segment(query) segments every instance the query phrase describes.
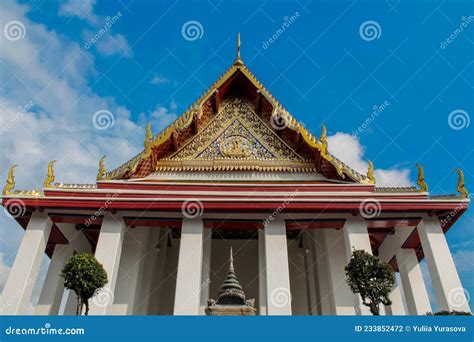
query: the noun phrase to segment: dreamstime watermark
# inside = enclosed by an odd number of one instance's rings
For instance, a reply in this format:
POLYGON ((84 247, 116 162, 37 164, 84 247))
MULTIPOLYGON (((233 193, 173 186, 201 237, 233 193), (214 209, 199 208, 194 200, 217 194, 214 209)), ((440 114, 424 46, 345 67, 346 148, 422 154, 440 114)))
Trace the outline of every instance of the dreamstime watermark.
POLYGON ((282 130, 289 126, 283 116, 279 113, 275 116, 271 115, 269 119, 270 121, 270 125, 276 130, 282 130))
POLYGON ((203 203, 198 199, 187 199, 187 200, 183 202, 181 208, 183 216, 189 219, 192 219, 203 215, 204 209, 203 203))
POLYGON ((110 111, 103 109, 94 113, 92 118, 92 122, 94 127, 99 130, 105 130, 113 127, 114 123, 115 123, 115 119, 114 115, 110 111))
POLYGON ((209 278, 205 280, 207 281, 202 282, 199 288, 195 289, 192 294, 187 298, 183 302, 180 307, 183 309, 189 306, 190 301, 200 296, 201 292, 205 289, 210 286, 211 282, 211 281, 209 278))
POLYGON ((470 297, 469 292, 465 289, 461 287, 457 287, 452 289, 451 289, 448 294, 448 304, 453 307, 458 309, 467 306, 468 302, 470 301, 470 297))
POLYGON ((274 306, 279 308, 284 307, 290 305, 292 298, 291 292, 288 288, 284 287, 277 287, 271 291, 270 298, 270 303, 274 306))
POLYGON ((263 222, 263 226, 265 227, 279 215, 295 197, 298 192, 298 190, 294 190, 296 191, 289 196, 285 198, 284 202, 273 211, 272 214, 267 217, 263 222))
POLYGON ((447 216, 440 220, 440 224, 443 228, 448 224, 456 217, 458 213, 466 209, 466 206, 474 195, 474 193, 469 193, 468 198, 464 198, 456 207, 447 214, 447 216))
POLYGON ((17 109, 14 116, 10 118, 10 120, 3 125, 0 131, 0 135, 2 135, 6 133, 17 124, 20 119, 24 117, 31 109, 34 105, 32 101, 30 101, 25 105, 23 106, 19 105, 16 107, 17 109))
POLYGON ((352 132, 352 137, 356 137, 360 134, 378 117, 390 104, 388 100, 386 100, 380 105, 375 105, 373 106, 373 110, 371 114, 357 129, 352 132))
POLYGON ((105 287, 107 288, 102 288, 98 290, 92 299, 93 304, 98 307, 106 307, 112 304, 114 299, 114 295, 113 291, 109 288, 105 287))
POLYGON ((376 217, 380 215, 382 210, 381 204, 378 200, 373 198, 369 198, 362 201, 359 206, 359 211, 362 217, 368 219, 376 217))
POLYGON ((85 335, 85 328, 53 328, 50 323, 45 323, 43 327, 35 328, 17 328, 10 326, 5 329, 5 334, 8 335, 85 335))
POLYGON ((122 17, 122 14, 119 10, 116 14, 111 17, 107 16, 105 20, 105 23, 101 29, 95 33, 93 37, 84 43, 84 47, 87 51, 104 36, 118 20, 122 17))
POLYGON ((362 23, 359 28, 359 34, 362 39, 366 41, 372 41, 380 38, 382 31, 381 27, 378 22, 371 20, 362 23))
POLYGON ((278 40, 281 35, 285 33, 288 28, 300 17, 300 14, 297 10, 293 15, 289 16, 286 16, 283 18, 283 22, 280 28, 279 28, 274 32, 272 36, 262 43, 262 48, 264 49, 268 49, 268 47, 278 40))
POLYGON ((105 212, 110 206, 114 201, 116 199, 120 196, 120 192, 115 192, 112 196, 108 195, 107 196, 106 200, 103 206, 100 207, 95 213, 85 220, 85 226, 88 227, 94 223, 97 219, 98 218, 103 216, 105 212))
POLYGON ((470 126, 470 117, 468 113, 464 110, 458 109, 451 111, 448 117, 448 123, 449 127, 455 130, 461 130, 470 126))
POLYGON ((194 41, 198 40, 202 38, 204 34, 204 29, 201 23, 197 21, 193 20, 184 23, 181 29, 181 33, 184 39, 188 41, 194 41))
MULTIPOLYGON (((18 287, 15 291, 15 292, 11 297, 7 298, 5 298, 4 296, 2 305, 0 308, 0 314, 5 314, 8 312, 7 308, 11 307, 14 303, 18 301, 25 290, 29 287, 34 287, 35 283, 36 283, 36 279, 29 278, 26 282, 22 287, 18 287)), ((5 293, 2 295, 5 296, 5 293)))
POLYGON ((4 208, 4 212, 6 216, 12 218, 16 218, 24 216, 26 213, 26 206, 24 202, 21 199, 17 198, 14 198, 7 200, 3 206, 4 208))
POLYGON ((25 26, 21 21, 13 20, 14 21, 10 21, 4 26, 4 30, 3 30, 5 38, 10 41, 17 41, 24 38, 26 34, 26 30, 25 26))
POLYGON ((448 45, 452 43, 469 25, 473 20, 474 22, 474 15, 473 17, 472 15, 467 17, 463 16, 461 19, 461 23, 444 41, 440 42, 440 48, 442 49, 446 49, 448 45))

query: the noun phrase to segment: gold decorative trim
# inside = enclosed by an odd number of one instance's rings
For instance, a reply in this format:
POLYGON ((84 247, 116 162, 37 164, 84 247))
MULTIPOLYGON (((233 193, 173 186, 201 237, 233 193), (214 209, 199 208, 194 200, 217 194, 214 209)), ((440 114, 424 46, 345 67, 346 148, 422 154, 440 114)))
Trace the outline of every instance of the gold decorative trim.
POLYGON ((418 172, 417 183, 420 187, 419 191, 422 192, 428 192, 428 186, 425 180, 424 175, 424 170, 422 166, 420 164, 416 163, 416 167, 418 168, 418 172))
POLYGON ((469 198, 469 192, 465 186, 464 180, 464 176, 462 170, 458 169, 460 168, 455 168, 456 172, 457 170, 458 176, 457 191, 460 193, 459 198, 469 198))
POLYGON ((56 161, 57 160, 53 160, 48 164, 47 175, 43 183, 43 188, 47 188, 51 187, 52 183, 55 179, 54 172, 54 164, 56 161))
POLYGON ((12 165, 9 169, 8 171, 6 183, 2 191, 2 194, 5 195, 9 195, 13 193, 12 190, 14 190, 16 184, 15 183, 14 176, 14 172, 15 168, 19 165, 12 165))

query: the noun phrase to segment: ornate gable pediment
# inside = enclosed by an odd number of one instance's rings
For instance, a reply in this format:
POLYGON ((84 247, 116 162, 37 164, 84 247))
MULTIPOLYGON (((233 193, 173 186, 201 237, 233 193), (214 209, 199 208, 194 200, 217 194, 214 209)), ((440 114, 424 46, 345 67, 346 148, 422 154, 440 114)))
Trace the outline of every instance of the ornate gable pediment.
POLYGON ((242 163, 246 165, 262 165, 280 167, 307 167, 311 165, 307 162, 282 140, 254 111, 251 105, 241 98, 233 98, 224 103, 220 112, 197 134, 174 154, 165 160, 159 162, 164 166, 177 165, 176 163, 183 163, 190 166, 189 162, 198 163, 192 165, 208 165, 211 161, 221 165, 238 166, 242 163))

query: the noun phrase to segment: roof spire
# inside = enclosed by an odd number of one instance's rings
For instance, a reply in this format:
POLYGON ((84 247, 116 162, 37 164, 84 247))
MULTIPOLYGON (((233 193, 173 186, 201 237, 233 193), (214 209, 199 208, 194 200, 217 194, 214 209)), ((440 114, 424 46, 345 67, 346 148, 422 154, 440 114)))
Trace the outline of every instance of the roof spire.
POLYGON ((241 42, 240 37, 240 32, 238 32, 237 39, 237 54, 236 58, 234 62, 234 65, 243 65, 243 61, 241 60, 240 53, 241 42))

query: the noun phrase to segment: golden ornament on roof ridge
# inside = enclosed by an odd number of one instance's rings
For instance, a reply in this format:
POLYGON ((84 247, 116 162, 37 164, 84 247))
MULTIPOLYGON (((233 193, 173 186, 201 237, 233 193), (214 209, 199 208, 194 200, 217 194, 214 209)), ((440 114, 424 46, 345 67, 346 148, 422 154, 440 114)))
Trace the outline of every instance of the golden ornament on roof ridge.
POLYGON ((10 195, 14 192, 11 191, 14 190, 16 183, 15 185, 14 176, 14 172, 15 168, 19 165, 13 164, 9 169, 7 174, 7 178, 6 183, 3 189, 2 194, 3 195, 10 195))
POLYGON ((424 170, 422 166, 420 164, 416 163, 416 167, 418 168, 418 174, 417 183, 420 187, 419 191, 422 192, 428 192, 428 186, 425 180, 424 175, 424 170))
POLYGON ((49 162, 47 171, 47 175, 43 183, 43 188, 47 188, 52 187, 52 183, 53 183, 55 179, 54 172, 54 164, 56 161, 57 160, 53 160, 49 162))
POLYGON ((458 168, 455 168, 458 174, 458 179, 457 190, 460 194, 459 197, 464 198, 469 198, 469 193, 466 187, 465 188, 464 177, 463 171, 458 168))

